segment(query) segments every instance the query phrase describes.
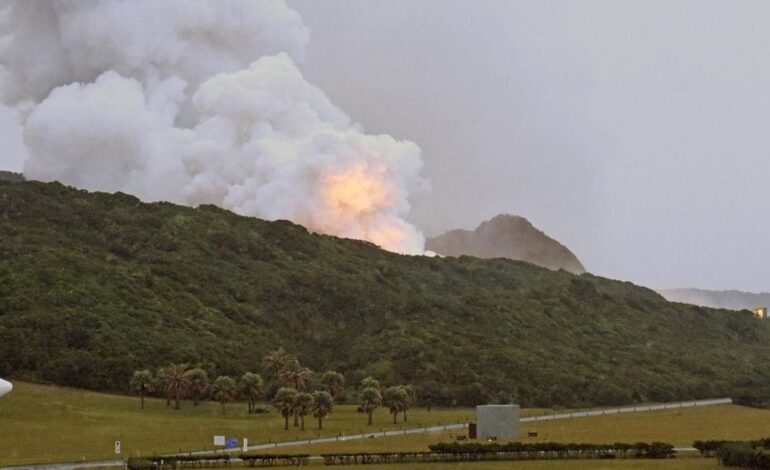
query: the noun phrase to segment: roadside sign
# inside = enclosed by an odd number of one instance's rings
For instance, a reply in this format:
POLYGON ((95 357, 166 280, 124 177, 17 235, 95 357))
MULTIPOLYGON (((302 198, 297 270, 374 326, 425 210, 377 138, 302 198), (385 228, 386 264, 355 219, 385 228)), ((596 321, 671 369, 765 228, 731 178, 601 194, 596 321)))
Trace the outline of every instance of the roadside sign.
POLYGON ((242 441, 243 445, 243 449, 242 447, 243 452, 247 452, 248 450, 248 440, 245 436, 242 441))
POLYGON ((214 435, 214 445, 217 446, 225 446, 226 442, 225 440, 225 436, 220 436, 216 435, 215 437, 214 435))
POLYGON ((116 440, 114 445, 115 447, 115 454, 118 455, 121 453, 121 442, 116 440))

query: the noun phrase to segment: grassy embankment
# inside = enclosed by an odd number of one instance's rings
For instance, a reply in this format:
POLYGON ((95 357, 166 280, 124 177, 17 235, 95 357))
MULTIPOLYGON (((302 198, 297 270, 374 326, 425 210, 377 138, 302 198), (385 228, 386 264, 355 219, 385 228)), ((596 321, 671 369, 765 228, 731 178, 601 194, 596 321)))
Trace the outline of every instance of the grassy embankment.
MULTIPOLYGON (((237 403, 227 405, 224 417, 218 402, 205 402, 194 408, 190 402, 183 402, 181 411, 166 407, 163 400, 146 399, 146 410, 139 410, 139 398, 104 394, 50 386, 43 386, 17 382, 13 392, 0 400, 0 465, 112 458, 114 441, 121 440, 124 456, 212 448, 214 434, 241 439, 246 436, 251 444, 316 437, 321 433, 325 436, 358 433, 363 431, 399 428, 403 423, 395 425, 385 409, 375 411, 375 426, 366 427, 366 416, 356 411, 353 405, 336 406, 333 414, 324 420, 324 430, 318 431, 316 419, 306 417, 306 428, 304 432, 290 426, 289 432, 283 430, 283 418, 268 404, 261 405, 271 410, 266 414, 247 416, 245 404, 237 403)), ((410 411, 408 427, 466 421, 473 415, 470 409, 432 410, 416 409, 410 411)))
MULTIPOLYGON (((101 394, 64 388, 17 383, 14 392, 0 400, 0 465, 41 462, 112 458, 113 440, 121 440, 125 455, 178 451, 182 449, 203 449, 211 446, 212 436, 218 434, 241 438, 245 436, 253 443, 315 437, 319 433, 314 420, 307 419, 307 431, 283 430, 283 419, 273 410, 267 414, 247 416, 243 404, 229 404, 224 417, 218 403, 204 403, 196 408, 186 401, 180 411, 167 408, 162 400, 148 399, 145 411, 138 410, 139 398, 101 394)), ((752 439, 770 435, 770 411, 733 406, 710 407, 594 417, 559 421, 523 424, 521 442, 547 441, 604 443, 609 442, 664 441, 680 446, 689 446, 695 439, 752 439), (537 438, 526 437, 528 431, 538 431, 537 438)), ((426 450, 429 444, 453 439, 457 431, 356 440, 290 448, 279 448, 280 452, 312 453, 426 450)), ((338 406, 334 413, 325 420, 323 435, 353 434, 367 429, 364 416, 356 412, 354 405, 338 406)), ((472 409, 426 411, 418 408, 411 412, 409 426, 463 421, 472 417, 472 409)), ((581 468, 586 462, 552 462, 516 462, 516 468, 581 468)), ((704 468, 714 462, 700 459, 678 459, 655 468, 704 468)), ((649 468, 650 462, 619 461, 610 463, 592 462, 592 468, 649 468)), ((381 408, 376 414, 374 430, 393 428, 391 417, 381 408)), ((510 468, 510 463, 480 463, 452 467, 478 470, 510 468)), ((397 467, 404 470, 425 467, 420 465, 397 467)), ((370 466, 373 470, 392 467, 370 466)), ((527 414, 544 410, 525 410, 527 414)))
MULTIPOLYGON (((749 440, 770 435, 770 411, 730 405, 593 417, 558 421, 523 424, 521 442, 551 441, 573 442, 608 443, 614 442, 663 441, 682 447, 690 447, 694 440, 719 439, 749 440), (527 437, 527 431, 537 431, 538 437, 527 437)), ((523 469, 654 469, 676 470, 721 468, 715 459, 702 459, 693 454, 666 461, 632 460, 594 461, 503 462, 454 464, 450 468, 472 470, 523 469)), ((281 449, 280 452, 310 453, 315 455, 323 453, 425 450, 430 443, 454 440, 454 432, 380 438, 281 449)), ((372 470, 411 470, 436 468, 428 464, 398 465, 366 466, 372 470)))
MULTIPOLYGON (((530 443, 551 441, 585 443, 642 442, 662 441, 681 447, 690 447, 695 440, 722 439, 747 440, 770 436, 770 411, 729 405, 602 416, 522 424, 522 434, 518 441, 530 443), (537 431, 537 437, 528 437, 528 431, 537 431)), ((369 439, 365 440, 317 444, 311 446, 282 448, 278 451, 282 453, 294 452, 299 453, 370 452, 398 450, 425 450, 427 445, 441 441, 447 442, 455 439, 456 432, 447 432, 369 439)))
MULTIPOLYGON (((660 441, 673 444, 678 447, 690 447, 695 440, 721 439, 747 440, 770 436, 770 411, 730 405, 716 406, 590 417, 522 424, 522 432, 519 441, 528 443, 541 442, 573 442, 582 443, 645 442, 660 441), (537 431, 537 437, 528 437, 529 431, 537 431)), ((426 450, 428 445, 441 441, 447 442, 455 439, 457 432, 447 432, 387 437, 355 441, 315 444, 311 446, 281 448, 275 452, 288 453, 310 453, 315 454, 341 452, 413 451, 426 450)))

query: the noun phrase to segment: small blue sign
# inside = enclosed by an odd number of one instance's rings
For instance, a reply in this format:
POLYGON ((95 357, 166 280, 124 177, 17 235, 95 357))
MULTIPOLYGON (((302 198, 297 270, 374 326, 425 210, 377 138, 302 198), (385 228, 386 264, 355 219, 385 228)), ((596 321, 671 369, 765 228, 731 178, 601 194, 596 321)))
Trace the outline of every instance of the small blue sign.
POLYGON ((230 449, 239 447, 238 446, 238 439, 236 438, 231 438, 226 441, 226 448, 230 449))

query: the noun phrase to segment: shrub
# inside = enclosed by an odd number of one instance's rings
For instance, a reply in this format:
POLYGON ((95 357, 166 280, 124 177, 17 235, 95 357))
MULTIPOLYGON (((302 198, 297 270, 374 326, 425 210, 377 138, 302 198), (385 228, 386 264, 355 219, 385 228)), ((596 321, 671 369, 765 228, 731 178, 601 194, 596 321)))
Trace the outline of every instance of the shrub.
POLYGON ((127 468, 130 470, 154 470, 155 466, 153 462, 147 459, 143 458, 135 458, 131 457, 133 458, 128 458, 127 463, 127 468))

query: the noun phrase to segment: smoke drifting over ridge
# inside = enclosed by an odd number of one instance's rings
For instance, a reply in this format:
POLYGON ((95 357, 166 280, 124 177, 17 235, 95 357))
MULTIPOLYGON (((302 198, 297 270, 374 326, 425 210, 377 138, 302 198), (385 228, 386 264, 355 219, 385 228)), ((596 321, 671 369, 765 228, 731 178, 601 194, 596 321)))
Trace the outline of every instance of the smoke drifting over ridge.
POLYGON ((169 0, 121 1, 32 1, 0 2, 0 136, 5 156, 0 165, 21 166, 28 178, 59 181, 86 189, 129 192, 147 200, 165 200, 188 205, 212 203, 239 213, 270 219, 286 218, 323 233, 369 240, 395 252, 422 253, 424 242, 422 234, 403 219, 410 210, 409 195, 428 187, 419 174, 423 164, 418 146, 383 135, 368 135, 316 87, 306 81, 294 63, 302 60, 310 34, 299 15, 279 0, 244 1, 169 0))

